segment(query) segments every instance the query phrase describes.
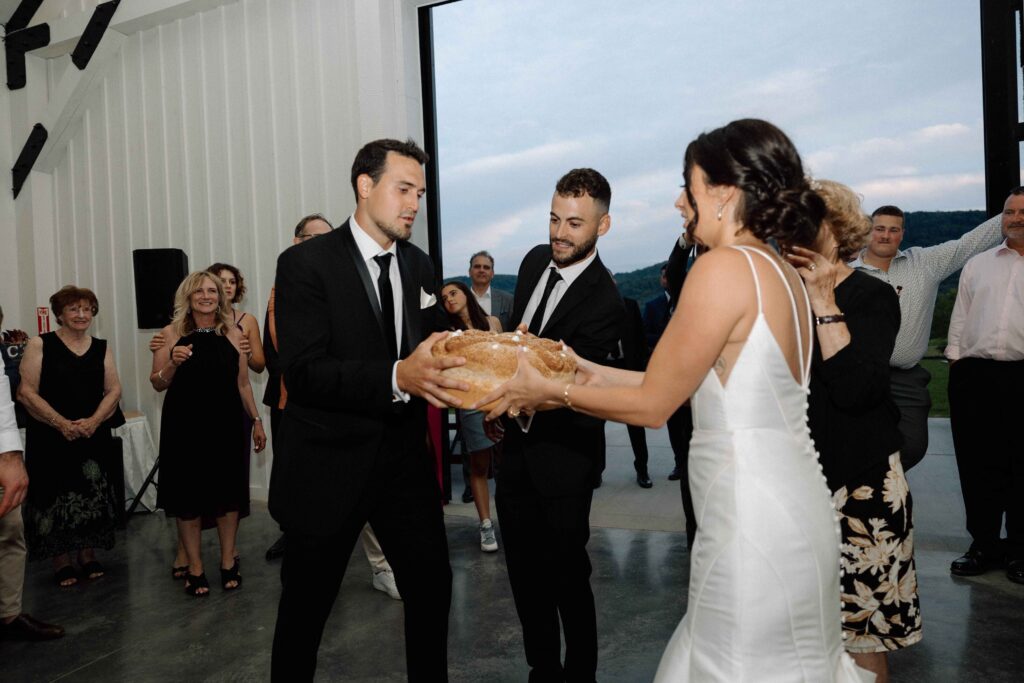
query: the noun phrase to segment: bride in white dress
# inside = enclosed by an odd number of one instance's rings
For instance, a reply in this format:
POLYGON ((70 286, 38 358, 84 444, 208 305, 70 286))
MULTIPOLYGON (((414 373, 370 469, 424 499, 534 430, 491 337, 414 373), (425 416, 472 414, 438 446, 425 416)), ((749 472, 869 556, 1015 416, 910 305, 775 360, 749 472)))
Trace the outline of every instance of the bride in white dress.
POLYGON ((557 385, 521 361, 517 376, 481 403, 500 396, 501 401, 489 417, 527 412, 546 402, 623 423, 659 427, 691 395, 695 430, 690 447, 689 476, 698 526, 691 562, 687 612, 667 646, 657 672, 656 681, 873 681, 873 675, 857 667, 843 649, 840 633, 839 533, 830 496, 805 422, 813 321, 801 278, 768 244, 811 245, 826 208, 806 182, 799 155, 784 132, 761 120, 741 120, 696 138, 685 151, 685 187, 675 205, 685 214, 692 237, 709 248, 688 274, 677 308, 644 373, 615 370, 581 360, 576 385, 557 385))

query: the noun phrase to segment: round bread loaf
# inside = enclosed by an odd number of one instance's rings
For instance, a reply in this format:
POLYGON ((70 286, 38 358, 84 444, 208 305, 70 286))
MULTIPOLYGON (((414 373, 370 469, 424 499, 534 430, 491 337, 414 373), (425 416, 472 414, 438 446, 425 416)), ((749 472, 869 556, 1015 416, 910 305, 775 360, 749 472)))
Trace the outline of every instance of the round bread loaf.
MULTIPOLYGON (((465 365, 446 369, 442 373, 448 377, 464 381, 472 387, 466 392, 449 389, 448 393, 462 399, 464 408, 481 399, 514 376, 518 367, 517 349, 524 348, 530 364, 546 377, 566 383, 573 383, 576 369, 575 359, 565 352, 561 343, 529 334, 516 332, 498 333, 475 330, 457 330, 435 344, 431 350, 434 357, 453 356, 466 358, 465 365)), ((482 405, 480 410, 491 410, 495 404, 482 405)))

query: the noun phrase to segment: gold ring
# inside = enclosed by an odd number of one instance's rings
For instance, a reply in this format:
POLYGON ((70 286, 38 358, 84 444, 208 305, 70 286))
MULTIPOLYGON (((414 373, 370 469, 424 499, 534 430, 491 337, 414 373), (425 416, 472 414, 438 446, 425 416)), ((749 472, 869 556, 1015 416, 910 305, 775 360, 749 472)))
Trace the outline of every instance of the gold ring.
POLYGON ((810 264, 809 264, 808 268, 810 271, 814 271, 816 267, 816 264, 812 263, 810 264))
POLYGON ((512 418, 517 418, 520 414, 520 410, 517 408, 510 407, 507 412, 508 416, 512 418))

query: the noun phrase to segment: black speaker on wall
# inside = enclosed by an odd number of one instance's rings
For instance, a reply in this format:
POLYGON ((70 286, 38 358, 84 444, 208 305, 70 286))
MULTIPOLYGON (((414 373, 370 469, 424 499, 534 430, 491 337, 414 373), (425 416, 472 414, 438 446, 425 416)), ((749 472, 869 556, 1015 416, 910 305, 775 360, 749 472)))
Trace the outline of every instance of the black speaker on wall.
POLYGON ((183 250, 171 248, 141 249, 133 250, 134 278, 135 284, 137 320, 139 329, 150 329, 161 328, 169 324, 173 315, 174 294, 179 285, 188 273, 188 258, 183 250))

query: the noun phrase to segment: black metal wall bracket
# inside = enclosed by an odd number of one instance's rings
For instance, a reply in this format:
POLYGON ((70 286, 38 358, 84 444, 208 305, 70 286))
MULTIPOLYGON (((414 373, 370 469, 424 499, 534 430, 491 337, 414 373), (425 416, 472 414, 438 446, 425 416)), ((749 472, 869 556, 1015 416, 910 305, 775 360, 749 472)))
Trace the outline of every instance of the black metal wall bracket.
POLYGON ((33 128, 12 170, 13 189, 13 195, 16 199, 23 185, 43 148, 48 136, 46 128, 40 123, 36 123, 33 128))
POLYGON ((71 57, 72 61, 79 70, 84 70, 92 57, 112 19, 114 13, 122 0, 110 0, 96 6, 88 24, 72 53, 71 57))
POLYGON ((22 0, 5 25, 6 32, 9 34, 15 31, 26 28, 44 0, 22 0))
POLYGON ((10 90, 16 90, 24 87, 26 83, 26 65, 25 56, 28 51, 49 45, 50 39, 50 30, 48 24, 45 23, 7 33, 5 43, 7 74, 7 85, 10 90))

